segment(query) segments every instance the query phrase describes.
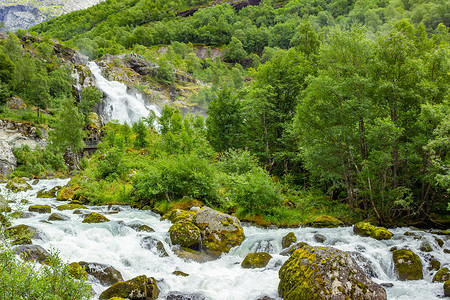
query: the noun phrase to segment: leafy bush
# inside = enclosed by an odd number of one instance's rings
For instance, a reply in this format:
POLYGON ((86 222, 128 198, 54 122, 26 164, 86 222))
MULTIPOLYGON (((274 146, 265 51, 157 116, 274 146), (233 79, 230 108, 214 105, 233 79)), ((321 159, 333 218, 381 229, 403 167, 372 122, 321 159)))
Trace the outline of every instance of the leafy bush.
POLYGON ((36 148, 33 152, 28 145, 21 146, 23 147, 13 149, 13 152, 17 159, 18 168, 11 174, 14 176, 21 177, 25 177, 40 176, 44 175, 48 172, 66 172, 68 169, 64 161, 63 154, 55 153, 48 149, 36 148))

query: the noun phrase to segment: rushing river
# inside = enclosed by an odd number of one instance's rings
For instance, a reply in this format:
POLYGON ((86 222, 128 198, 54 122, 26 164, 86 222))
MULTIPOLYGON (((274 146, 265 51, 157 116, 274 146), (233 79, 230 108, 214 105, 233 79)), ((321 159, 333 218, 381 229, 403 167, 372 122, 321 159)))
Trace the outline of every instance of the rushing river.
MULTIPOLYGON (((48 250, 53 248, 59 250, 61 258, 67 262, 82 261, 93 262, 111 265, 121 272, 125 280, 144 274, 159 280, 160 295, 159 299, 165 299, 169 292, 195 293, 203 295, 207 299, 255 299, 268 296, 277 300, 278 270, 287 258, 280 255, 282 237, 292 230, 299 241, 304 241, 312 245, 320 245, 331 246, 351 253, 376 283, 392 283, 393 287, 385 287, 389 299, 438 299, 443 297, 443 283, 431 283, 435 271, 428 271, 428 263, 431 256, 439 260, 443 266, 450 266, 450 255, 443 252, 444 248, 450 248, 450 240, 439 236, 444 242, 442 249, 437 243, 434 235, 420 231, 413 231, 423 239, 403 235, 411 228, 399 228, 390 230, 395 234, 392 239, 384 241, 353 235, 351 227, 345 227, 329 229, 308 228, 286 229, 263 229, 245 225, 244 230, 246 238, 240 246, 234 248, 227 254, 214 261, 202 263, 187 261, 179 258, 172 252, 168 231, 171 225, 170 221, 161 221, 159 216, 151 212, 122 207, 89 206, 89 211, 96 211, 104 214, 112 221, 98 224, 84 224, 82 215, 76 215, 71 211, 59 212, 71 218, 67 221, 41 222, 48 219, 49 214, 27 213, 27 218, 13 220, 13 225, 26 224, 39 229, 42 238, 32 241, 48 250), (424 266, 423 270, 424 280, 402 282, 397 280, 390 250, 392 246, 409 248, 419 255, 424 266), (244 269, 239 265, 248 252, 265 251, 270 253, 273 257, 265 269, 244 269), (153 250, 148 250, 142 242, 148 236, 163 242, 169 257, 161 257, 153 250), (155 232, 137 232, 128 225, 144 224, 153 228, 155 232), (419 251, 420 243, 426 239, 431 245, 434 251, 427 253, 419 251), (318 233, 327 239, 322 244, 317 243, 315 237, 318 233), (172 273, 176 270, 188 273, 188 277, 177 276, 172 273), (109 214, 111 209, 119 209, 119 213, 109 214)), ((6 192, 4 183, 0 185, 0 193, 8 198, 16 200, 26 199, 30 202, 17 208, 27 211, 30 204, 46 204, 52 206, 52 212, 58 212, 56 206, 63 204, 55 199, 46 199, 36 198, 36 192, 42 189, 48 190, 57 185, 64 186, 69 180, 42 180, 29 191, 14 194, 6 192)), ((107 288, 90 278, 96 293, 100 293, 107 288)))

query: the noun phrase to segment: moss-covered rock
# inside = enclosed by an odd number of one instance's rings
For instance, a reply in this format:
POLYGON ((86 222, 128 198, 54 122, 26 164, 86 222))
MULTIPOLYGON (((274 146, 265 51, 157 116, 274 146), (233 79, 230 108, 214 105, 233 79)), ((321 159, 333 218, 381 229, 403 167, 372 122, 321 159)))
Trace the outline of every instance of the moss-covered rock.
POLYGON ((78 263, 77 262, 73 262, 69 264, 68 267, 69 274, 73 277, 77 279, 87 279, 88 275, 88 274, 84 268, 78 263))
POLYGON ((142 275, 127 281, 121 281, 114 284, 103 292, 101 294, 99 297, 100 300, 106 299, 110 299, 114 297, 127 298, 131 300, 137 300, 141 299, 144 300, 157 299, 159 292, 155 279, 151 277, 149 279, 144 275, 142 275))
POLYGON ((142 238, 141 243, 140 243, 143 248, 151 251, 161 257, 167 257, 169 256, 167 252, 164 247, 163 243, 160 241, 150 236, 146 236, 142 238))
POLYGON ((110 286, 118 282, 123 281, 122 274, 118 270, 113 267, 109 265, 102 264, 90 262, 81 261, 77 264, 79 264, 81 268, 87 272, 87 274, 91 275, 97 279, 98 279, 101 284, 105 286, 110 286))
POLYGON ((180 220, 185 220, 192 221, 192 217, 194 216, 195 212, 193 211, 189 211, 178 209, 174 209, 164 214, 161 218, 161 220, 166 220, 166 219, 172 222, 173 223, 175 223, 180 220))
POLYGON ((202 241, 202 246, 208 250, 219 253, 227 253, 231 248, 241 244, 245 237, 243 229, 238 219, 227 214, 216 211, 208 207, 203 207, 194 215, 193 220, 195 225, 200 228, 202 241))
POLYGON ((13 239, 12 245, 30 245, 32 244, 32 240, 28 237, 21 237, 19 238, 18 238, 14 240, 13 239))
POLYGON ((178 270, 175 271, 171 274, 173 274, 177 276, 187 277, 190 275, 186 273, 178 270))
POLYGON ((450 280, 448 280, 444 282, 444 296, 446 297, 450 297, 450 280))
POLYGON ((199 249, 200 245, 201 236, 199 228, 190 221, 186 220, 179 220, 170 227, 169 231, 171 240, 173 244, 193 249, 199 249))
POLYGON ((66 210, 84 209, 86 209, 88 208, 83 205, 77 204, 63 204, 65 205, 61 205, 57 206, 57 209, 61 211, 66 210))
POLYGON ((62 221, 69 220, 69 217, 58 213, 53 213, 49 216, 48 220, 51 221, 62 221))
POLYGON ((434 276, 432 281, 435 282, 444 282, 448 280, 450 280, 450 273, 448 268, 447 267, 443 267, 445 268, 440 269, 434 276))
POLYGON ((63 187, 57 194, 57 195, 56 199, 59 201, 65 201, 72 200, 74 197, 74 191, 69 187, 63 187))
POLYGON ((426 252, 432 252, 433 250, 431 245, 430 242, 429 242, 425 240, 426 241, 422 241, 419 249, 421 250, 419 251, 426 252))
POLYGON ((393 253, 393 259, 396 270, 400 280, 404 281, 407 280, 416 280, 423 279, 422 267, 422 263, 419 257, 413 252, 409 250, 405 249, 395 250, 391 253, 393 253))
POLYGON ((29 205, 28 211, 32 212, 36 212, 42 214, 46 213, 50 213, 51 211, 51 207, 48 205, 31 205, 30 207, 29 205))
POLYGON ((370 280, 357 263, 349 254, 331 247, 312 247, 305 244, 302 248, 295 250, 288 260, 282 266, 279 271, 280 282, 278 288, 279 296, 286 300, 337 299, 387 299, 385 290, 378 284, 370 280))
POLYGON ((201 250, 199 251, 184 247, 174 248, 174 253, 180 258, 184 259, 186 261, 195 261, 201 263, 215 260, 216 259, 220 256, 220 253, 214 252, 212 252, 208 250, 201 250))
POLYGON ((61 188, 61 186, 56 186, 51 189, 47 191, 44 190, 46 189, 41 190, 37 192, 37 197, 40 198, 56 198, 57 191, 58 192, 61 188))
POLYGON ((334 217, 325 215, 323 215, 316 217, 312 222, 311 220, 310 224, 312 227, 327 228, 331 228, 336 227, 343 226, 343 222, 340 220, 334 217))
POLYGON ((111 221, 109 219, 102 215, 98 213, 94 212, 93 212, 86 216, 82 222, 83 223, 99 223, 111 221))
POLYGON ((25 179, 20 178, 16 177, 17 178, 14 178, 7 183, 6 188, 7 188, 15 193, 24 191, 31 190, 32 189, 31 185, 28 184, 25 179))
POLYGON ((436 260, 438 259, 432 258, 429 263, 429 265, 428 270, 430 271, 435 270, 439 270, 441 265, 440 261, 436 260))
POLYGON ((356 223, 353 227, 353 232, 358 235, 366 237, 369 236, 375 239, 380 240, 390 239, 393 235, 390 231, 383 227, 378 227, 371 224, 367 222, 358 222, 360 223, 356 223))
POLYGON ((142 225, 136 228, 137 233, 138 232, 155 232, 153 231, 155 230, 150 227, 146 225, 142 225))
POLYGON ((241 264, 242 267, 247 269, 252 268, 250 269, 257 268, 264 268, 269 262, 272 257, 269 253, 263 252, 258 252, 254 253, 250 253, 246 256, 241 264))
POLYGON ((20 256, 23 259, 27 261, 36 261, 42 264, 47 263, 50 258, 50 254, 42 247, 38 245, 21 245, 15 249, 15 254, 20 256))
POLYGON ((31 238, 36 238, 34 239, 40 238, 40 236, 37 229, 31 226, 20 224, 22 225, 18 225, 11 227, 7 228, 6 231, 9 236, 9 237, 18 238, 26 237, 31 238))
POLYGON ((287 235, 282 238, 282 249, 287 248, 293 244, 298 240, 293 232, 289 232, 287 235))

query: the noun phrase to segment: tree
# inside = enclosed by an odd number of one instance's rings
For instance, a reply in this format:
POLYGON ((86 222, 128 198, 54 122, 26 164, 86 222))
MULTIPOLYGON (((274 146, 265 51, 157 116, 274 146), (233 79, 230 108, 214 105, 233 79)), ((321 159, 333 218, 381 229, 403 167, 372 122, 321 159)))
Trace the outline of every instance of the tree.
POLYGON ((42 109, 46 109, 50 102, 49 88, 47 78, 43 75, 38 73, 33 76, 31 81, 26 92, 27 97, 29 102, 37 107, 37 123, 39 123, 40 111, 42 109))
POLYGON ((13 79, 15 67, 14 63, 0 50, 0 81, 6 83, 6 84, 10 82, 13 79))
POLYGON ((224 55, 224 59, 230 62, 239 62, 243 60, 247 57, 247 52, 244 50, 243 45, 241 41, 235 37, 232 37, 230 42, 225 51, 224 55))
POLYGON ((103 96, 103 93, 96 87, 85 87, 81 92, 80 98, 80 102, 78 105, 78 107, 82 113, 86 116, 88 116, 91 111, 93 110, 95 105, 100 102, 103 96))

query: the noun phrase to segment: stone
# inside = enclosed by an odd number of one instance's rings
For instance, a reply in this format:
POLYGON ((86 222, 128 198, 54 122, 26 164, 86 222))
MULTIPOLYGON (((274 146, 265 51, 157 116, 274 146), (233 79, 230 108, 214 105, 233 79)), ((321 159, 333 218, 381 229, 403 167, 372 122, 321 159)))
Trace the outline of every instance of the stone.
POLYGON ((186 261, 195 261, 201 263, 205 262, 212 261, 218 258, 220 256, 216 253, 218 252, 213 252, 206 250, 202 250, 198 251, 188 248, 182 247, 178 247, 180 248, 174 248, 173 250, 175 254, 176 255, 180 258, 184 259, 186 261))
POLYGON ((271 255, 265 252, 257 252, 255 253, 251 253, 247 254, 247 255, 241 264, 242 267, 248 269, 260 268, 264 268, 269 262, 272 257, 271 255))
POLYGON ((37 192, 37 197, 40 198, 56 198, 57 191, 58 192, 61 188, 60 186, 56 186, 51 189, 47 191, 44 190, 46 189, 43 189, 37 192))
POLYGON ((10 174, 10 173, 14 171, 17 165, 17 159, 13 153, 11 146, 5 141, 4 140, 0 140, 0 175, 6 176, 10 174))
POLYGON ((293 244, 298 240, 293 232, 289 232, 287 235, 282 238, 282 249, 287 248, 293 244))
POLYGON ((7 183, 6 188, 7 188, 14 192, 14 193, 26 191, 32 189, 32 187, 27 183, 25 179, 20 178, 16 177, 17 178, 14 178, 7 183))
POLYGON ((203 207, 193 216, 194 224, 201 230, 202 246, 208 250, 219 253, 228 253, 230 249, 241 244, 245 237, 243 229, 240 222, 237 218, 221 212, 216 211, 208 207, 203 207))
POLYGON ((390 239, 393 235, 390 231, 385 228, 381 227, 374 226, 371 224, 367 222, 358 222, 360 223, 356 223, 353 227, 353 230, 354 234, 355 234, 365 237, 369 236, 375 239, 380 240, 390 239))
POLYGON ((51 207, 48 205, 31 205, 30 207, 29 205, 28 211, 32 212, 36 212, 41 214, 50 213, 51 211, 51 207))
POLYGON ((59 201, 68 201, 73 199, 74 197, 74 192, 71 188, 67 187, 63 187, 57 194, 57 195, 56 199, 59 201))
POLYGON ((30 245, 32 244, 32 240, 28 237, 23 237, 15 239, 12 243, 12 245, 30 245))
POLYGON ((18 110, 26 108, 27 105, 26 104, 20 97, 14 96, 12 97, 11 97, 7 100, 6 105, 9 109, 18 110))
POLYGON ((104 300, 109 299, 116 297, 127 298, 131 300, 144 300, 157 299, 159 292, 156 281, 153 277, 147 278, 144 274, 127 281, 121 281, 114 284, 104 291, 103 291, 99 297, 100 300, 104 300))
POLYGON ((444 282, 444 296, 446 297, 450 297, 450 280, 448 280, 444 282))
POLYGON ((281 254, 279 255, 287 256, 291 256, 294 251, 303 247, 308 244, 304 242, 301 242, 294 244, 289 247, 289 248, 285 249, 279 253, 281 254))
POLYGON ((82 222, 83 223, 99 223, 111 221, 104 216, 98 213, 94 212, 93 212, 86 216, 82 222))
POLYGON ((37 185, 39 183, 39 179, 35 179, 32 183, 32 185, 37 185))
POLYGON ((198 293, 186 293, 178 292, 174 291, 176 292, 169 292, 165 299, 168 300, 207 300, 208 298, 203 295, 204 294, 198 293))
POLYGON ((80 280, 83 279, 87 279, 88 275, 88 274, 84 268, 77 262, 73 262, 68 265, 68 271, 71 276, 75 278, 80 280))
POLYGON ((432 282, 444 282, 448 280, 450 280, 450 273, 448 268, 446 267, 445 267, 441 269, 434 275, 432 282))
POLYGON ((49 253, 42 247, 38 245, 20 245, 22 246, 18 246, 15 250, 15 254, 20 256, 23 259, 27 261, 36 261, 42 264, 47 263, 49 258, 51 257, 49 253))
POLYGON ((87 273, 87 274, 91 275, 97 279, 98 279, 101 284, 105 286, 110 286, 118 282, 123 281, 122 274, 116 269, 112 266, 98 263, 88 262, 82 261, 78 263, 87 273))
POLYGON ((443 240, 437 237, 434 237, 437 244, 442 248, 444 244, 443 240))
POLYGON ((393 254, 394 265, 397 272, 398 276, 401 281, 412 280, 416 280, 423 279, 422 267, 422 263, 419 257, 413 251, 405 249, 395 250, 392 252, 393 254))
POLYGON ((160 241, 152 237, 148 236, 143 238, 142 237, 141 243, 140 243, 143 248, 151 251, 161 257, 167 257, 169 256, 167 252, 164 247, 163 243, 160 241))
POLYGON ((178 270, 175 271, 171 274, 173 274, 177 276, 187 277, 190 275, 186 273, 178 270))
POLYGON ((77 204, 65 204, 57 206, 57 209, 61 211, 65 210, 86 209, 88 208, 83 205, 77 204))
POLYGON ((289 258, 282 266, 279 271, 280 282, 278 288, 279 296, 286 300, 311 299, 375 299, 377 300, 387 299, 385 290, 378 284, 369 279, 353 258, 347 253, 331 247, 312 247, 306 244, 302 248, 295 250, 289 258))
POLYGON ((433 250, 431 245, 430 242, 429 242, 425 240, 426 241, 422 241, 419 249, 421 250, 419 251, 426 252, 432 252, 433 250))
POLYGON ((438 261, 438 260, 434 258, 430 260, 428 270, 430 271, 435 270, 439 270, 439 269, 441 265, 440 261, 438 261))
POLYGON ((313 227, 326 228, 331 228, 336 227, 343 226, 343 222, 340 220, 334 217, 325 215, 322 215, 317 217, 309 224, 313 227))
POLYGON ((201 238, 200 229, 196 226, 190 221, 186 220, 179 220, 170 227, 169 231, 172 244, 179 245, 183 247, 194 249, 200 249, 200 244, 201 238))
POLYGON ((69 217, 62 214, 57 213, 53 213, 49 216, 48 220, 51 221, 65 221, 70 219, 69 217))
POLYGON ((314 234, 314 240, 319 243, 324 243, 326 241, 326 237, 324 235, 320 234, 314 234))
POLYGON ((137 233, 138 232, 155 232, 153 231, 155 230, 150 227, 146 225, 142 225, 136 228, 137 233))
POLYGON ((22 225, 18 225, 11 227, 7 228, 6 230, 10 237, 15 237, 19 238, 26 237, 34 239, 38 239, 41 237, 40 236, 37 229, 31 226, 20 224, 22 225))

